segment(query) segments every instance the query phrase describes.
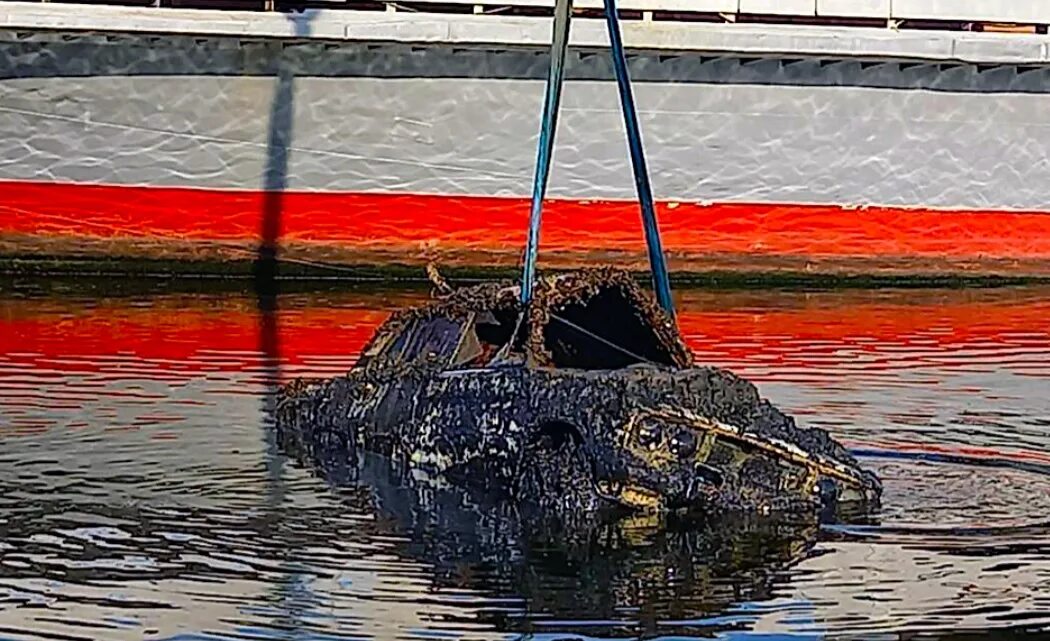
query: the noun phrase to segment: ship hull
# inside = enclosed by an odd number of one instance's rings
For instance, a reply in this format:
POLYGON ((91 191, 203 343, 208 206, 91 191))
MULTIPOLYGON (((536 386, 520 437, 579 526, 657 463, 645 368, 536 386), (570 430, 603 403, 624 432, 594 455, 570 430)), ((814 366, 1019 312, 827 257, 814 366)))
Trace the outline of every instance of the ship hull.
MULTIPOLYGON (((122 36, 17 37, 9 32, 0 41, 0 252, 25 257, 89 256, 234 261, 248 259, 259 245, 275 246, 287 258, 355 265, 411 265, 433 260, 476 268, 517 265, 524 242, 546 58, 542 50, 359 43, 274 42, 215 37, 122 36)), ((631 56, 631 68, 662 230, 672 271, 797 271, 836 273, 1050 275, 1050 131, 1040 120, 1048 72, 1042 69, 868 61, 703 56, 684 53, 631 56)), ((607 56, 598 51, 571 54, 541 244, 541 261, 565 268, 605 260, 644 269, 645 251, 622 123, 607 56)))

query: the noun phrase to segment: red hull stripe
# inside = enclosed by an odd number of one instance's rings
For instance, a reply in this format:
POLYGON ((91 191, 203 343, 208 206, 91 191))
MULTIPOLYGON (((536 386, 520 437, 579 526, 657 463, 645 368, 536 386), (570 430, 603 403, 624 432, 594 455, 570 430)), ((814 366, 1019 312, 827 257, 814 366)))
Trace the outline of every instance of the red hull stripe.
MULTIPOLYGON (((435 245, 446 248, 503 249, 522 246, 529 204, 525 198, 391 194, 297 192, 268 197, 264 192, 26 182, 0 182, 0 233, 96 238, 148 238, 154 240, 247 240, 260 238, 265 208, 280 208, 280 236, 283 241, 335 243, 359 249, 396 249, 435 245)), ((693 254, 745 254, 886 257, 966 257, 1028 259, 1050 259, 1050 215, 1038 212, 964 211, 880 208, 852 209, 821 205, 660 203, 658 212, 665 245, 672 251, 693 254)), ((634 202, 553 200, 545 211, 542 242, 543 251, 617 250, 634 252, 643 250, 639 213, 634 202)))

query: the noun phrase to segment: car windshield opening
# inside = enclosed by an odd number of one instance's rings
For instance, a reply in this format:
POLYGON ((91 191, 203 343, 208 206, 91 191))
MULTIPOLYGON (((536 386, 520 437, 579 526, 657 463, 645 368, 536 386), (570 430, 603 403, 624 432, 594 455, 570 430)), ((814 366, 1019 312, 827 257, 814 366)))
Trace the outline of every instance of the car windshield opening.
POLYGON ((552 310, 551 319, 543 330, 544 345, 552 357, 552 366, 593 370, 623 368, 634 364, 651 363, 666 365, 675 365, 670 347, 660 338, 643 309, 619 287, 605 287, 595 294, 552 310))

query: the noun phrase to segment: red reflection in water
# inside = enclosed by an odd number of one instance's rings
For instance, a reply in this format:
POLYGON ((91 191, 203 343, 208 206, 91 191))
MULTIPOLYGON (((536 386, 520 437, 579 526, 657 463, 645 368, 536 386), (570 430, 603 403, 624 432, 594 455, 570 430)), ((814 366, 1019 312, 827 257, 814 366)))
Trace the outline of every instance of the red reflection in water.
MULTIPOLYGON (((827 292, 814 294, 687 291, 679 296, 679 328, 700 361, 733 367, 752 367, 759 364, 773 376, 777 369, 826 371, 831 364, 848 369, 858 353, 872 354, 864 369, 908 367, 933 362, 944 365, 973 363, 991 355, 1005 364, 1020 351, 1049 349, 1050 335, 1046 321, 1050 316, 1050 292, 988 290, 975 292, 827 292)), ((258 310, 249 298, 177 295, 142 300, 106 299, 87 306, 52 299, 0 301, 0 356, 9 363, 58 371, 87 371, 126 370, 130 359, 153 368, 182 372, 217 371, 254 367, 260 362, 258 310)), ((294 295, 283 299, 278 317, 282 364, 296 375, 309 374, 312 366, 322 373, 349 366, 374 330, 397 306, 421 300, 413 295, 391 299, 388 295, 349 293, 319 300, 294 295)))
MULTIPOLYGON (((128 360, 136 360, 155 368, 187 373, 236 370, 258 366, 261 361, 258 311, 250 299, 216 302, 180 297, 165 297, 146 307, 133 306, 119 300, 106 301, 87 309, 74 311, 51 300, 0 303, 0 354, 9 362, 61 371, 89 371, 126 370, 128 360)), ((381 308, 321 308, 280 309, 277 321, 282 362, 296 371, 309 362, 331 358, 348 364, 389 312, 381 308)))
MULTIPOLYGON (((1050 378, 1050 328, 1050 289, 1021 288, 996 290, 777 292, 739 292, 687 291, 678 294, 679 325, 699 362, 727 367, 759 383, 861 388, 875 381, 883 388, 916 384, 897 380, 906 369, 932 368, 939 372, 979 369, 1050 378)), ((216 373, 237 373, 237 380, 221 387, 223 394, 259 394, 257 389, 245 389, 244 381, 265 381, 268 361, 259 351, 261 324, 253 296, 188 294, 135 298, 72 299, 57 297, 0 300, 0 387, 10 390, 51 389, 21 402, 42 410, 56 402, 79 404, 111 381, 121 381, 124 401, 138 393, 126 383, 144 380, 175 386, 216 373), (64 384, 71 377, 79 377, 74 385, 64 384)), ((337 294, 282 296, 276 321, 282 377, 335 375, 347 370, 375 329, 396 308, 421 301, 420 294, 368 294, 349 292, 337 294)), ((874 433, 865 445, 985 457, 1003 453, 991 448, 923 443, 876 443, 874 433)), ((35 433, 55 426, 35 411, 17 418, 14 433, 35 433)), ((154 438, 175 438, 178 416, 157 415, 150 410, 134 426, 168 424, 175 430, 158 432, 154 438)), ((799 406, 795 414, 827 412, 839 400, 834 393, 824 406, 799 406)), ((1050 454, 1017 450, 1011 457, 1050 463, 1050 454)), ((142 391, 140 401, 148 406, 156 392, 142 391)))

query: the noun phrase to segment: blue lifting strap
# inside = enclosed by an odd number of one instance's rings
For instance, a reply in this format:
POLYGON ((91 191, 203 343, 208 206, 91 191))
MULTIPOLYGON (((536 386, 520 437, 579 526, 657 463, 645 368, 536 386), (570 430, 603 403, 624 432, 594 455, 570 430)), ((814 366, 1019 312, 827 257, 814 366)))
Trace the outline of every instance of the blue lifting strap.
MULTIPOLYGON (((674 311, 665 256, 662 247, 634 101, 623 46, 615 0, 604 0, 613 63, 624 119, 637 193, 640 204, 654 289, 660 306, 673 318, 674 311)), ((521 292, 522 303, 526 305, 530 302, 534 283, 543 203, 548 181, 562 87, 571 16, 571 0, 556 0, 550 66, 547 82, 533 186, 528 235, 521 292)))
POLYGON ((524 305, 528 305, 532 296, 539 240, 542 210, 542 202, 545 196, 548 180, 563 82, 564 66, 570 27, 572 0, 556 0, 551 51, 551 59, 545 95, 533 185, 528 237, 521 290, 521 300, 524 305))

